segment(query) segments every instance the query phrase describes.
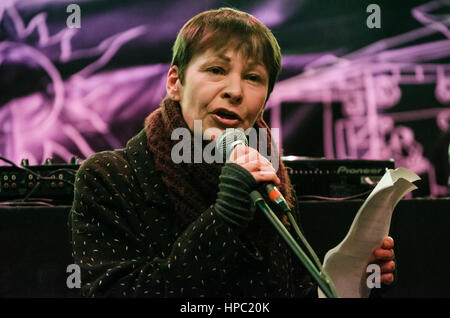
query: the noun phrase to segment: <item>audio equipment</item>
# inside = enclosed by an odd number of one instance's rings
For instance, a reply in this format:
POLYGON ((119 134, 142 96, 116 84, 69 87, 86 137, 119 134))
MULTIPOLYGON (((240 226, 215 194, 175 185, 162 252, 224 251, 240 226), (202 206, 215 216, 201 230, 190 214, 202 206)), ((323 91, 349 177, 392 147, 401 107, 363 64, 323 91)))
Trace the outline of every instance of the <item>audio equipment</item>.
POLYGON ((394 160, 344 160, 290 156, 285 156, 282 160, 288 172, 292 184, 298 196, 306 196, 343 197, 358 195, 373 189, 378 181, 379 182, 387 169, 394 169, 394 160))
POLYGON ((21 166, 0 166, 0 201, 5 201, 19 199, 44 199, 51 199, 60 201, 71 202, 73 199, 73 195, 75 176, 76 172, 80 166, 76 158, 72 158, 70 163, 57 164, 53 162, 53 159, 47 158, 44 165, 29 166, 27 159, 22 159, 21 166))
MULTIPOLYGON (((298 196, 344 197, 358 195, 371 190, 381 178, 387 169, 394 169, 394 160, 344 160, 291 156, 281 157, 288 172, 289 176, 298 196)), ((21 161, 21 167, 15 166, 0 166, 0 201, 12 200, 23 198, 45 198, 71 202, 73 198, 73 184, 75 180, 75 175, 80 165, 75 157, 68 163, 54 163, 52 159, 48 158, 43 165, 30 166, 25 158, 21 161)))

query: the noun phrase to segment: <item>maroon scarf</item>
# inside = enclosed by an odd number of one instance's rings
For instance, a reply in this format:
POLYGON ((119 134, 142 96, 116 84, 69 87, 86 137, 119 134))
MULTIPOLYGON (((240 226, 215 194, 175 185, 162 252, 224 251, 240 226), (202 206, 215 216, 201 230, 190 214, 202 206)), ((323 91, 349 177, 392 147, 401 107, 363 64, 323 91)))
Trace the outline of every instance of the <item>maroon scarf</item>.
MULTIPOLYGON (((186 163, 175 164, 171 158, 171 150, 180 140, 171 140, 172 131, 177 128, 188 128, 182 116, 181 109, 179 103, 165 98, 157 109, 148 116, 145 121, 145 129, 149 147, 154 155, 155 169, 161 173, 162 180, 167 187, 170 199, 173 204, 174 209, 184 229, 191 223, 216 200, 218 189, 219 177, 223 164, 217 163, 210 164, 206 163, 186 163)), ((282 184, 280 190, 290 205, 293 206, 292 188, 284 165, 279 156, 279 168, 277 174, 282 184)), ((266 128, 267 134, 267 149, 269 156, 271 153, 271 136, 269 128, 261 117, 256 123, 254 128, 266 128)), ((191 155, 193 160, 194 152, 193 133, 191 133, 191 155)), ((209 141, 203 143, 203 148, 209 141)), ((282 220, 286 221, 285 215, 282 220)))

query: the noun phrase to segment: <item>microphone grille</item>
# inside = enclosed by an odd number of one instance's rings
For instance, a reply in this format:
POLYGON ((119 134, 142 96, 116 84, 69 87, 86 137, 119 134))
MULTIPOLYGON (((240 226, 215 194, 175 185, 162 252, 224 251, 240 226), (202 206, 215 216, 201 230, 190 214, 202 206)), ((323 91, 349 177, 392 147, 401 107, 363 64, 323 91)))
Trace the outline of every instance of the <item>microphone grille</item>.
POLYGON ((225 161, 229 158, 233 150, 236 145, 241 144, 248 146, 248 142, 247 138, 245 134, 241 129, 231 128, 227 128, 219 137, 216 144, 216 148, 220 153, 223 157, 225 161))

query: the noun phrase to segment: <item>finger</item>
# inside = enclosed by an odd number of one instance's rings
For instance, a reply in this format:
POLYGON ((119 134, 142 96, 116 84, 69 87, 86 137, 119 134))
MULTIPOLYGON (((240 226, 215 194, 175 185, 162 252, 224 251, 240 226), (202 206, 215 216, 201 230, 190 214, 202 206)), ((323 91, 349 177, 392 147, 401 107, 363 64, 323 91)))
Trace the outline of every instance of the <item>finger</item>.
POLYGON ((248 164, 254 162, 254 163, 258 163, 260 160, 255 155, 250 152, 245 152, 247 153, 240 154, 236 153, 236 158, 233 158, 233 162, 240 165, 248 164))
POLYGON ((378 248, 374 250, 373 254, 376 259, 380 261, 386 261, 393 260, 394 258, 394 250, 390 249, 387 250, 387 249, 378 248))
POLYGON ((236 163, 236 162, 239 158, 248 156, 249 152, 250 152, 250 148, 245 146, 241 144, 239 144, 235 146, 229 157, 228 161, 236 163))
POLYGON ((270 170, 261 165, 261 163, 255 160, 248 162, 243 162, 237 161, 236 163, 240 165, 251 173, 254 173, 262 171, 270 171, 270 170))
POLYGON ((277 174, 273 171, 259 171, 260 176, 265 179, 263 180, 266 181, 273 181, 276 185, 280 185, 281 183, 280 178, 278 178, 277 174))
POLYGON ((262 170, 254 172, 252 174, 257 182, 272 182, 278 185, 282 183, 274 171, 273 168, 269 170, 262 170))
POLYGON ((245 147, 242 145, 238 145, 232 153, 230 161, 240 165, 252 174, 256 181, 259 182, 271 181, 277 185, 281 185, 281 181, 276 174, 276 172, 271 163, 263 156, 259 152, 254 149, 249 147, 245 147), (237 149, 237 147, 241 147, 237 149))
POLYGON ((393 273, 395 270, 395 266, 396 266, 395 262, 391 260, 391 261, 382 262, 379 264, 380 266, 381 273, 393 273))
POLYGON ((391 273, 385 273, 387 274, 382 274, 380 278, 381 283, 388 285, 392 284, 394 281, 394 275, 391 273))
POLYGON ((240 148, 235 151, 232 152, 232 157, 230 160, 235 163, 242 165, 243 164, 253 162, 251 161, 259 162, 263 165, 271 165, 271 164, 266 158, 259 154, 259 152, 254 149, 250 147, 248 147, 242 148, 245 146, 239 145, 241 148, 240 148))
POLYGON ((384 237, 382 244, 381 248, 382 247, 384 249, 393 249, 394 247, 394 241, 391 236, 390 238, 389 236, 385 238, 384 237))
POLYGON ((233 162, 242 166, 248 170, 251 171, 259 171, 261 170, 274 171, 274 169, 271 163, 265 158, 259 154, 254 152, 250 152, 243 156, 240 156, 236 159, 233 162))

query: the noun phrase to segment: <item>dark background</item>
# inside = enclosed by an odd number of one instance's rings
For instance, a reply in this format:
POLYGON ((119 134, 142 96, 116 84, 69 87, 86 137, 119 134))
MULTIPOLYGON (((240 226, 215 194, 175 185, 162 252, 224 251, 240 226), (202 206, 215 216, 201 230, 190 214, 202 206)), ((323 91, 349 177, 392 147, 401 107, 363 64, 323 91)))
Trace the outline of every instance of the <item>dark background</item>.
MULTIPOLYGON (((5 8, 0 23, 0 42, 5 46, 0 51, 0 154, 18 164, 22 158, 29 158, 31 164, 42 164, 48 156, 59 162, 67 162, 73 156, 84 159, 94 152, 121 147, 142 128, 144 117, 157 107, 164 94, 164 83, 171 57, 171 49, 178 30, 191 17, 204 10, 226 6, 237 8, 253 14, 270 28, 278 39, 283 55, 283 69, 272 97, 281 99, 288 98, 281 90, 285 81, 304 73, 306 67, 319 68, 310 66, 326 56, 332 59, 319 65, 332 65, 336 59, 346 59, 351 63, 345 72, 353 71, 360 72, 371 65, 381 65, 380 54, 417 46, 420 51, 423 44, 449 41, 445 32, 433 29, 428 22, 421 21, 412 14, 420 12, 434 22, 442 22, 450 10, 445 1, 378 1, 381 17, 381 28, 367 28, 366 21, 369 15, 365 8, 374 1, 331 0, 305 1, 284 0, 272 1, 151 1, 147 0, 113 1, 90 0, 79 2, 67 1, 34 3, 30 1, 18 1, 5 8), (384 47, 369 55, 372 62, 365 65, 357 64, 356 52, 373 45, 381 45, 398 37, 406 40, 398 44, 384 47), (65 26, 70 13, 65 12, 70 2, 79 4, 81 12, 81 29, 70 29, 65 26), (42 60, 54 67, 64 91, 58 108, 55 103, 55 82, 42 60), (426 36, 418 38, 408 37, 411 33, 421 29, 434 30, 426 36), (141 69, 139 76, 131 71, 141 69), (26 53, 29 48, 34 49, 33 53, 26 53), (21 28, 29 31, 20 33, 21 28)), ((426 111, 413 119, 394 119, 393 128, 405 127, 412 135, 416 154, 414 159, 405 143, 394 149, 394 141, 399 133, 391 129, 376 136, 382 143, 382 149, 366 154, 364 142, 357 141, 356 156, 347 148, 345 153, 324 151, 324 132, 331 133, 330 143, 336 146, 335 124, 341 119, 351 123, 354 119, 343 111, 342 99, 338 98, 332 102, 332 123, 325 126, 321 99, 300 97, 273 107, 281 107, 282 146, 284 154, 314 157, 366 159, 395 159, 396 163, 430 179, 423 195, 442 196, 448 193, 448 125, 450 96, 440 100, 436 96, 437 77, 430 71, 435 78, 428 81, 398 85, 402 95, 395 104, 388 107, 377 106, 381 123, 388 114, 411 114, 417 111, 426 111), (443 118, 441 126, 436 122, 439 114, 443 118)), ((438 55, 425 51, 417 56, 406 55, 396 60, 388 60, 394 65, 409 63, 413 66, 444 66, 447 82, 450 75, 449 52, 438 55)), ((323 84, 323 90, 336 96, 353 88, 345 88, 345 84, 336 91, 335 84, 323 84)), ((263 118, 272 125, 272 98, 263 118)), ((320 85, 323 80, 311 75, 306 81, 320 85)), ((304 90, 300 82, 290 90, 304 90)), ((324 73, 330 72, 330 68, 324 67, 324 73)), ((313 89, 305 92, 310 93, 318 92, 313 89)), ((442 27, 448 31, 448 24, 442 27)), ((351 143, 347 136, 346 143, 351 143)))
MULTIPOLYGON (((306 77, 306 83, 318 83, 318 89, 308 89, 296 78, 308 69, 322 68, 326 75, 337 60, 344 59, 351 62, 346 71, 362 72, 367 67, 381 64, 380 54, 436 42, 449 43, 448 33, 435 30, 425 37, 406 41, 401 44, 383 48, 370 55, 370 64, 355 64, 358 55, 349 55, 371 45, 410 34, 413 30, 430 29, 430 25, 419 21, 412 13, 422 5, 436 6, 431 10, 422 10, 433 21, 440 21, 450 13, 450 6, 442 1, 363 1, 345 0, 213 1, 90 0, 86 1, 14 1, 7 7, 0 3, 0 155, 18 164, 22 158, 28 158, 31 165, 41 164, 50 156, 57 162, 68 162, 73 155, 83 160, 94 152, 123 147, 129 139, 142 129, 145 116, 155 109, 164 95, 164 84, 171 57, 171 49, 178 30, 189 18, 202 11, 223 6, 230 6, 253 14, 270 28, 278 39, 283 55, 283 68, 272 96, 283 100, 279 106, 271 100, 263 118, 271 125, 274 107, 281 107, 282 144, 285 155, 345 159, 395 159, 396 165, 405 167, 419 174, 424 180, 416 192, 419 197, 448 197, 449 99, 436 97, 437 80, 434 66, 444 66, 447 71, 443 79, 450 81, 450 48, 441 54, 426 52, 414 57, 407 55, 392 62, 394 66, 406 62, 413 66, 430 66, 429 80, 424 82, 398 83, 401 95, 394 105, 376 109, 382 125, 393 115, 393 128, 378 136, 383 145, 379 152, 365 158, 364 149, 359 148, 355 158, 348 153, 337 154, 335 128, 339 120, 352 121, 339 98, 332 101, 332 126, 324 125, 324 103, 319 98, 303 95, 293 100, 286 100, 288 95, 297 91, 315 95, 320 88, 339 97, 342 92, 353 94, 352 88, 344 85, 338 89, 325 81, 329 78, 306 77), (369 29, 366 25, 367 5, 377 3, 381 9, 381 29, 369 29), (67 13, 66 8, 72 2, 81 7, 81 29, 66 28, 67 13), (331 132, 334 152, 326 153, 324 143, 325 135, 331 132), (289 79, 299 84, 284 93, 283 88, 289 79), (399 130, 412 134, 412 140, 401 140, 399 130), (60 96, 56 87, 64 88, 60 96), (399 138, 400 146, 394 143, 399 138)), ((0 212, 0 297, 77 297, 77 291, 66 289, 66 266, 72 262, 67 227, 68 207, 1 207, 0 212)), ((398 285, 384 292, 387 297, 450 297, 448 246, 448 200, 402 200, 394 212, 390 232, 396 241, 396 252, 399 270, 398 285)), ((320 257, 342 239, 361 202, 318 203, 303 202, 303 224, 308 238, 320 257)))

